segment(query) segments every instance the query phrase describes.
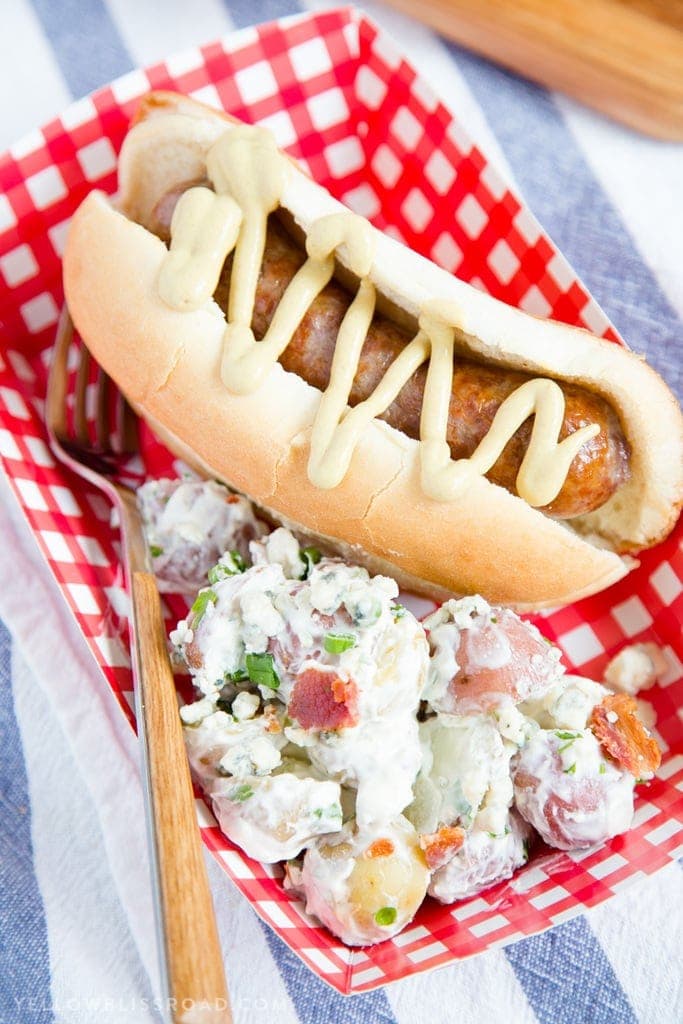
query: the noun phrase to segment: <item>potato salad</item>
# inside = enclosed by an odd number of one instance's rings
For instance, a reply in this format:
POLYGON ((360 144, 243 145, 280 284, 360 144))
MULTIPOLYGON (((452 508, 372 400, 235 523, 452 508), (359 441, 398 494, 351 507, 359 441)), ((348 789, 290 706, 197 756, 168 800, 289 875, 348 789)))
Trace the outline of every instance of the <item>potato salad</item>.
POLYGON ((180 709, 192 771, 210 799, 222 830, 249 856, 267 863, 285 862, 285 888, 303 900, 308 911, 348 945, 371 945, 393 936, 409 923, 427 894, 444 904, 464 899, 508 878, 527 860, 533 841, 569 851, 604 841, 630 828, 635 782, 651 778, 659 763, 657 744, 637 716, 634 696, 564 672, 559 650, 511 610, 491 607, 479 596, 450 600, 421 623, 399 600, 396 582, 302 545, 284 528, 252 537, 247 550, 232 548, 217 557, 189 612, 169 635, 174 661, 191 674, 197 699, 180 709))
POLYGON ((160 591, 192 594, 205 585, 208 571, 226 550, 235 550, 244 558, 248 557, 249 542, 267 532, 267 526, 257 518, 252 505, 248 500, 231 492, 220 483, 189 477, 182 479, 165 479, 148 481, 137 491, 137 498, 154 571, 160 591))

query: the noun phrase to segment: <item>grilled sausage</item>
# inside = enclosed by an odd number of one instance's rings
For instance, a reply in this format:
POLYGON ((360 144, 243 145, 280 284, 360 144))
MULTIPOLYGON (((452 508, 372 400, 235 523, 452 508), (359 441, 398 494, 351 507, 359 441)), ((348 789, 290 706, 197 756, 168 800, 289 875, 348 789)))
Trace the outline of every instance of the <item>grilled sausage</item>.
MULTIPOLYGON (((600 432, 582 446, 556 499, 542 510, 557 519, 573 518, 602 506, 629 475, 629 448, 616 415, 604 398, 577 385, 559 382, 565 397, 565 414, 560 439, 591 423, 599 423, 600 432)), ((507 396, 533 376, 495 365, 487 365, 458 355, 455 359, 447 438, 454 459, 470 457, 490 427, 496 412, 507 396)), ((353 297, 342 285, 333 279, 311 305, 280 360, 285 369, 296 374, 321 391, 327 387, 338 329, 353 297)), ((271 216, 251 326, 257 339, 263 338, 285 290, 307 256, 276 219, 271 216)), ((395 358, 411 339, 411 333, 378 312, 368 330, 349 400, 351 407, 369 397, 395 358)), ((422 400, 426 377, 426 366, 419 368, 381 418, 410 437, 418 438, 422 400)), ((487 476, 489 480, 515 494, 515 479, 529 443, 533 422, 531 417, 518 429, 487 476)), ((190 182, 167 193, 154 208, 148 228, 168 242, 173 211, 182 192, 198 182, 190 182)), ((232 259, 227 259, 214 297, 223 310, 227 310, 232 259)))

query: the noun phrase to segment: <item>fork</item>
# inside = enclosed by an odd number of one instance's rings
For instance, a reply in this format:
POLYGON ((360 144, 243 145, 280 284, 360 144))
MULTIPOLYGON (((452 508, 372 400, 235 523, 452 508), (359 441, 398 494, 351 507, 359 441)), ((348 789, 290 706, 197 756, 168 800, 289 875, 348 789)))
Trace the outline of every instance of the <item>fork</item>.
POLYGON ((65 305, 59 321, 47 387, 46 423, 53 452, 70 470, 105 493, 119 513, 126 580, 131 598, 131 647, 138 737, 140 746, 148 842, 163 996, 168 1018, 178 1024, 231 1024, 232 1019, 216 924, 196 820, 194 800, 177 705, 173 676, 166 645, 161 606, 133 490, 124 484, 126 463, 137 450, 137 419, 120 392, 82 345, 76 375, 71 416, 69 405, 69 353, 75 338, 72 321, 65 305))

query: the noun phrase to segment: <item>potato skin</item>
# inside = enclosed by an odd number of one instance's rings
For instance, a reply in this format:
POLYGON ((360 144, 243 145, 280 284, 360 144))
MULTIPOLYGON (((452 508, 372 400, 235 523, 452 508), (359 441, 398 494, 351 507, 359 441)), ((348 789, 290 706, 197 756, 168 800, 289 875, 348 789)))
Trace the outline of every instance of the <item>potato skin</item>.
POLYGON ((380 942, 397 934, 411 921, 426 895, 430 874, 414 828, 404 817, 398 817, 376 836, 357 832, 352 822, 347 823, 341 833, 329 838, 323 837, 307 849, 302 866, 302 885, 308 912, 316 915, 326 927, 349 945, 369 945, 380 942))
POLYGON ((371 858, 363 856, 357 859, 349 880, 349 901, 353 909, 353 917, 362 928, 371 928, 377 912, 388 905, 398 907, 402 918, 410 920, 417 911, 424 898, 429 876, 424 857, 416 838, 410 843, 408 856, 394 854, 371 858))

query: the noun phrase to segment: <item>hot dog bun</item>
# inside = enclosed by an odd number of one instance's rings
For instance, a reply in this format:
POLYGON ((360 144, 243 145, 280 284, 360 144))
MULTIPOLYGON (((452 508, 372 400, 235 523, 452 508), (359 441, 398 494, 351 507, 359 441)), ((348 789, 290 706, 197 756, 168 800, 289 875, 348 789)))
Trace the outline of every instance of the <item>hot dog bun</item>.
MULTIPOLYGON (((167 248, 145 227, 158 200, 175 185, 204 176, 207 149, 236 122, 185 97, 160 92, 148 98, 121 151, 119 210, 100 193, 91 194, 76 213, 69 233, 64 263, 66 298, 77 328, 95 357, 172 450, 246 495, 276 519, 398 579, 403 586, 435 596, 480 592, 489 600, 523 609, 563 604, 598 591, 624 576, 632 564, 616 554, 652 546, 673 528, 683 496, 683 421, 678 405, 662 380, 637 355, 578 329, 535 318, 484 295, 379 232, 371 277, 379 293, 410 317, 416 317, 425 298, 445 298, 459 304, 466 343, 474 355, 508 367, 581 384, 603 395, 617 412, 631 449, 631 477, 601 509, 561 525, 480 476, 463 499, 440 503, 425 496, 420 485, 419 442, 375 419, 359 444, 343 483, 331 490, 316 489, 307 477, 308 442, 321 392, 277 364, 255 393, 237 396, 226 389, 219 376, 225 316, 213 300, 194 312, 177 312, 162 302, 155 285, 167 248)), ((319 217, 345 209, 293 164, 281 201, 305 234, 319 217)))

